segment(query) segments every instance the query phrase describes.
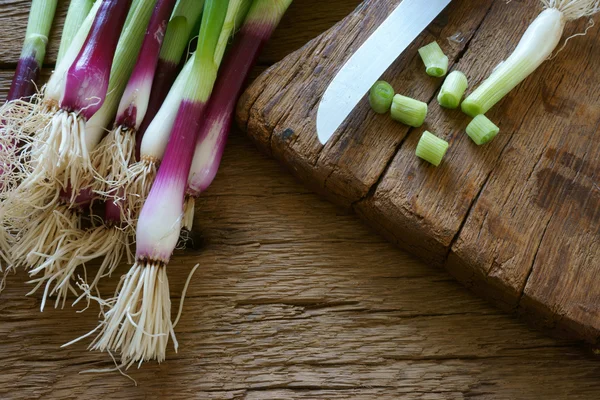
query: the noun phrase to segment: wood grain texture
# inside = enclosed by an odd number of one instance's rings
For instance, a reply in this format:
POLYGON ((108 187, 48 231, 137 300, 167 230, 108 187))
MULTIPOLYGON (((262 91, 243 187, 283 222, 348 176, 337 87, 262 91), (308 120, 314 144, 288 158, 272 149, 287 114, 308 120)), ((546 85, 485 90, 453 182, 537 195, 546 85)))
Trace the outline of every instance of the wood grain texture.
MULTIPOLYGON (((589 30, 588 36, 571 41, 567 47, 493 109, 488 116, 499 123, 501 135, 488 146, 476 147, 464 132, 469 119, 459 111, 442 110, 435 98, 442 81, 426 76, 416 50, 421 45, 436 39, 451 59, 451 68, 465 72, 472 88, 479 84, 501 60, 508 56, 539 9, 539 2, 455 1, 383 75, 398 92, 429 103, 429 116, 421 129, 409 129, 371 111, 366 100, 362 100, 338 133, 323 147, 318 141, 315 130, 317 105, 323 91, 344 62, 398 2, 368 0, 335 27, 267 71, 247 90, 238 108, 238 118, 258 147, 283 163, 309 187, 345 208, 351 209, 390 240, 432 265, 444 265, 461 282, 508 311, 517 311, 547 330, 598 343, 600 336, 600 291, 593 278, 600 273, 600 199, 597 133, 600 122, 600 73, 589 66, 599 63, 598 27, 589 30), (441 167, 435 168, 416 158, 413 152, 424 129, 448 140, 451 147, 441 167)), ((584 30, 588 21, 582 20, 568 25, 565 37, 584 30)))
MULTIPOLYGON (((23 272, 9 276, 8 287, 0 298, 0 399, 14 400, 137 399, 235 399, 254 400, 287 399, 532 399, 597 399, 600 395, 598 356, 575 342, 548 338, 470 294, 444 271, 417 261, 369 230, 353 215, 317 197, 293 179, 279 164, 260 154, 246 137, 236 131, 232 136, 215 183, 197 202, 195 248, 177 253, 168 269, 175 307, 191 266, 202 264, 191 285, 177 332, 180 345, 179 354, 170 349, 165 364, 150 363, 130 371, 138 386, 118 374, 79 374, 86 369, 113 367, 108 355, 86 352, 87 341, 63 349, 59 346, 97 326, 97 307, 78 314, 77 309, 39 311, 40 297, 24 295, 30 287, 23 272)), ((316 0, 295 1, 284 23, 286 38, 279 33, 269 47, 276 55, 293 51, 307 38, 315 36, 341 18, 340 8, 349 12, 357 2, 331 0, 329 8, 316 0), (295 20, 303 21, 299 32, 292 29, 295 20), (312 20, 308 17, 314 9, 320 11, 312 20)), ((128 266, 124 265, 113 278, 102 283, 101 290, 110 293, 128 266)), ((12 70, 0 71, 0 97, 5 96, 12 70)), ((15 1, 0 4, 0 17, 11 11, 15 1)))

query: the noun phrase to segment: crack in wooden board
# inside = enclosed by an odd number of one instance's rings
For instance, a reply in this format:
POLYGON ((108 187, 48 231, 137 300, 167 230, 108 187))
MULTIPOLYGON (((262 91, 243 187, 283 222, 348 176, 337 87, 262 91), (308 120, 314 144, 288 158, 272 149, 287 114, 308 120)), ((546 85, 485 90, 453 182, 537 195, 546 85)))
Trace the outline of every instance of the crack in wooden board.
MULTIPOLYGON (((469 120, 461 112, 441 109, 434 98, 441 81, 426 77, 415 49, 436 38, 451 58, 451 67, 466 73, 472 90, 513 49, 531 20, 540 11, 538 3, 475 1, 455 1, 413 45, 405 51, 384 76, 403 94, 429 101, 430 113, 425 127, 411 130, 371 112, 366 102, 361 102, 341 131, 324 147, 317 142, 315 130, 316 102, 342 63, 395 6, 396 2, 367 1, 345 20, 272 68, 249 88, 238 106, 238 118, 259 147, 279 160, 310 188, 345 208, 350 208, 390 240, 432 264, 443 265, 464 284, 508 310, 516 310, 555 333, 572 335, 596 344, 600 335, 600 291, 592 285, 600 267, 598 230, 597 141, 592 139, 600 124, 598 74, 590 65, 598 65, 598 27, 591 29, 587 36, 574 41, 552 61, 547 63, 490 112, 489 117, 500 124, 501 134, 492 144, 477 148, 463 132, 469 120), (431 168, 414 156, 414 147, 425 128, 449 140, 451 148, 441 168, 431 168), (575 163, 570 167, 554 165, 545 152, 558 149, 575 163), (460 32, 465 39, 454 48, 446 38, 460 32), (587 161, 587 173, 579 174, 577 170, 587 161)), ((569 24, 565 37, 585 29, 587 20, 569 24)))

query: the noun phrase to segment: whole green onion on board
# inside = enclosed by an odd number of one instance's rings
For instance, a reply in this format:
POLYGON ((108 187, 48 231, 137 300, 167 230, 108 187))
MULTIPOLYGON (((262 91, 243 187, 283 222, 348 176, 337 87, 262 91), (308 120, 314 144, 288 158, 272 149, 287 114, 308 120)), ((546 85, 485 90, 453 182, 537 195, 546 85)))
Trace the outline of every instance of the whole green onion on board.
POLYGON ((538 68, 544 61, 548 60, 557 47, 562 37, 564 29, 566 23, 583 17, 588 17, 600 12, 600 0, 541 0, 544 9, 530 25, 512 54, 472 93, 468 96, 462 104, 462 111, 472 117, 486 113, 512 90, 538 68))

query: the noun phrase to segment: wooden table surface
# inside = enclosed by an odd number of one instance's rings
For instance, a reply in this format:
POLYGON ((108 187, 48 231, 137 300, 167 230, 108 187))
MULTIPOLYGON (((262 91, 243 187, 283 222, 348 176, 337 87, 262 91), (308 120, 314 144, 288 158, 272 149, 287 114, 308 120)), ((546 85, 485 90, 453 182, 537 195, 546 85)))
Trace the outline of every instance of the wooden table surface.
MULTIPOLYGON (((572 342, 552 339, 472 295, 442 270, 419 263, 366 228, 354 215, 346 214, 300 185, 274 161, 262 156, 244 136, 235 131, 215 183, 198 202, 196 248, 177 253, 168 269, 175 304, 191 266, 199 262, 202 267, 192 282, 177 331, 180 347, 179 353, 170 350, 165 364, 150 363, 128 371, 138 386, 117 373, 79 374, 90 368, 110 368, 113 364, 108 354, 86 352, 86 342, 61 350, 60 345, 94 328, 98 319, 94 307, 81 314, 72 308, 39 312, 39 296, 25 297, 28 287, 23 272, 9 277, 8 287, 0 297, 0 399, 398 399, 600 399, 600 361, 593 350, 572 342)), ((304 0, 295 2, 260 62, 257 73, 332 25, 355 7, 358 0, 304 0)), ((20 50, 30 0, 0 0, 0 90, 4 96, 20 50)), ((55 32, 48 61, 50 66, 56 54, 57 37, 55 32)), ((102 285, 109 292, 118 276, 102 285)), ((67 7, 64 0, 60 8, 61 20, 67 7)))

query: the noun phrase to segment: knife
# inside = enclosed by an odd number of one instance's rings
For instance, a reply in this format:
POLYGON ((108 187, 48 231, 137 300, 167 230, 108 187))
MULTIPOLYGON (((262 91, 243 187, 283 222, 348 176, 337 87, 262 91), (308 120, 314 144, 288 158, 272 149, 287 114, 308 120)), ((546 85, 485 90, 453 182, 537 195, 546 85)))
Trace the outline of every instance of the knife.
POLYGON ((323 145, 329 140, 372 86, 388 68, 413 41, 443 10, 452 0, 403 0, 387 18, 350 58, 337 74, 329 85, 320 101, 317 113, 317 133, 320 141, 323 145))

